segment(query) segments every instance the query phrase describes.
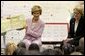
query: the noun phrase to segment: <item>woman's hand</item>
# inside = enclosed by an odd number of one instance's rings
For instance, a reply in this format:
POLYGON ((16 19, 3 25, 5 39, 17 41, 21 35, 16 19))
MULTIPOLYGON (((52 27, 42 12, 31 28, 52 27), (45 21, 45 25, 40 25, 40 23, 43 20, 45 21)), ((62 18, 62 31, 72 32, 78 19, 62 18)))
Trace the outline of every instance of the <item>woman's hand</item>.
POLYGON ((64 42, 68 42, 74 39, 72 38, 66 38, 68 39, 64 40, 64 42))

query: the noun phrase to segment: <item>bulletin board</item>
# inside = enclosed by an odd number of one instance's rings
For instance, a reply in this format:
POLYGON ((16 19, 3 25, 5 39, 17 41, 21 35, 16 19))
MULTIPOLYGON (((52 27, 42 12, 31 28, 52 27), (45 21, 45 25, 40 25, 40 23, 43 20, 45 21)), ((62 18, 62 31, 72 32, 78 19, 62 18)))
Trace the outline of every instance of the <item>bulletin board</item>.
POLYGON ((54 41, 52 42, 57 41, 61 41, 67 38, 68 32, 68 23, 46 23, 42 36, 42 41, 45 42, 43 41, 48 42, 50 41, 51 42, 54 41))

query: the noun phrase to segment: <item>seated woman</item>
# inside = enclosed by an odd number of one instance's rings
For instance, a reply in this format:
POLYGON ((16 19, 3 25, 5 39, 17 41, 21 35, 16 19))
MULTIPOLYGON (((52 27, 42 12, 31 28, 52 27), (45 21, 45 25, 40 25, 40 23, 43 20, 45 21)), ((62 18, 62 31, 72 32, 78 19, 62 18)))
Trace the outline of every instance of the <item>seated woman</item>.
POLYGON ((29 47, 29 46, 31 43, 35 43, 39 45, 40 47, 42 45, 41 38, 42 33, 43 33, 45 23, 44 25, 44 22, 42 20, 41 21, 39 17, 42 13, 42 10, 40 6, 36 5, 34 6, 33 7, 31 12, 33 16, 33 18, 31 19, 27 19, 27 23, 26 32, 25 36, 22 42, 24 42, 26 46, 27 51, 29 47))
POLYGON ((70 30, 68 36, 68 37, 64 42, 64 43, 68 43, 67 42, 73 45, 78 46, 79 44, 79 40, 83 37, 85 37, 85 29, 84 24, 85 26, 85 21, 82 9, 83 8, 78 6, 73 9, 74 13, 73 16, 70 21, 70 30))

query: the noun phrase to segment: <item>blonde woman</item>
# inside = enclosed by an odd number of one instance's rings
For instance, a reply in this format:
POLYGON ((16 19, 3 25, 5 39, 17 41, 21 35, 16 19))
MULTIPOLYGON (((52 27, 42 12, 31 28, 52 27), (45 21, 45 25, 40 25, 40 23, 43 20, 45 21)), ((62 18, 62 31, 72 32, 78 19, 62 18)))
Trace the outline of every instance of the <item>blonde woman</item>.
POLYGON ((42 15, 42 10, 40 6, 36 5, 34 6, 33 6, 31 10, 31 15, 32 13, 33 17, 32 19, 27 19, 27 23, 25 36, 23 40, 23 41, 26 45, 27 50, 28 48, 31 43, 35 43, 39 45, 40 47, 42 45, 41 38, 42 33, 43 33, 45 23, 44 25, 44 23, 40 18, 41 13, 42 15))
POLYGON ((66 42, 68 42, 73 45, 78 46, 79 44, 79 40, 83 37, 85 37, 85 29, 84 24, 85 26, 85 21, 84 16, 82 10, 83 10, 82 7, 78 6, 77 6, 73 9, 74 13, 74 14, 70 21, 70 29, 68 37, 65 41, 66 42))

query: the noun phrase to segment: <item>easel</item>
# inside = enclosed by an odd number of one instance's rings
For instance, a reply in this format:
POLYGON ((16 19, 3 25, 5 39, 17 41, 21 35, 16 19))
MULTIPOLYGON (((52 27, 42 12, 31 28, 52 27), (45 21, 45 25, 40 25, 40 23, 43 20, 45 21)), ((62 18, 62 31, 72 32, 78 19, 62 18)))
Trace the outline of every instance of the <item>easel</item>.
POLYGON ((3 40, 4 44, 3 42, 4 46, 2 49, 4 49, 4 53, 5 55, 6 43, 5 39, 6 40, 5 38, 6 32, 1 33, 1 36, 3 36, 3 40))

